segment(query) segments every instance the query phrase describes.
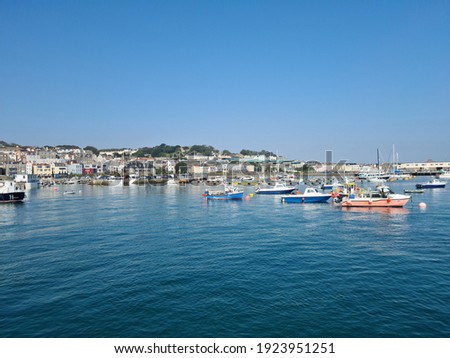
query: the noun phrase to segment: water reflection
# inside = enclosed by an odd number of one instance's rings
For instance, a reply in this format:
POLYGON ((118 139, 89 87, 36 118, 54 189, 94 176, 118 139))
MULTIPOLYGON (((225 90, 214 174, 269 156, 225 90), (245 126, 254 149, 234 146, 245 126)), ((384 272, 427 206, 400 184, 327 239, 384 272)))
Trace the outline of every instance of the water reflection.
POLYGON ((345 212, 363 213, 372 214, 376 214, 392 216, 397 215, 406 215, 410 213, 410 211, 406 208, 405 207, 401 208, 389 207, 342 207, 342 211, 345 212))

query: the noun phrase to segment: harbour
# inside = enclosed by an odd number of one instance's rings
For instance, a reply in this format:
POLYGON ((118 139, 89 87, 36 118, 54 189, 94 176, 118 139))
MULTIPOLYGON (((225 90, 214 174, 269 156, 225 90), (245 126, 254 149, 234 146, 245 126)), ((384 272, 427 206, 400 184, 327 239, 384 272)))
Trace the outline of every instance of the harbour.
MULTIPOLYGON (((1 333, 3 337, 353 337, 442 337, 450 334, 448 301, 450 297, 449 193, 447 189, 428 189, 422 194, 411 194, 412 200, 402 208, 344 208, 332 202, 288 205, 282 203, 279 195, 253 195, 250 200, 214 201, 202 197, 206 185, 164 185, 96 186, 77 184, 65 184, 28 191, 22 203, 0 205, 1 226, 0 257, 2 304, 1 333), (426 209, 419 208, 420 201, 427 203, 426 209)), ((419 182, 421 178, 388 184, 397 194, 419 182)), ((243 186, 245 196, 255 193, 255 186, 243 186)))

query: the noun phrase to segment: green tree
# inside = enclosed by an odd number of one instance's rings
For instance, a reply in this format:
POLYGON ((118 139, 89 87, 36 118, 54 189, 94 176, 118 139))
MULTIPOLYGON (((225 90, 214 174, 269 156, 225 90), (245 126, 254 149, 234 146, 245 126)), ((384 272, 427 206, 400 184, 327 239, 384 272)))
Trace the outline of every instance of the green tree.
POLYGON ((92 152, 94 153, 92 154, 99 155, 99 150, 96 148, 92 146, 86 146, 86 147, 82 149, 84 150, 88 150, 92 152))

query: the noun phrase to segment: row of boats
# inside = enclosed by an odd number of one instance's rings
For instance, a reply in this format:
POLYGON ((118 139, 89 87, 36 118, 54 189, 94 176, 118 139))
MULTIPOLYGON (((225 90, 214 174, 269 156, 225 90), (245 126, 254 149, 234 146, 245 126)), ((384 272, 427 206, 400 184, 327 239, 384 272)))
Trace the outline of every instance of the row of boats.
MULTIPOLYGON (((380 185, 374 190, 365 190, 356 186, 351 186, 335 185, 330 192, 322 192, 314 187, 306 187, 303 193, 299 192, 296 187, 287 185, 284 183, 276 183, 272 186, 257 187, 255 193, 261 195, 281 195, 281 201, 287 203, 324 203, 332 198, 335 203, 347 207, 404 207, 412 197, 410 195, 394 193, 387 185, 380 185)), ((210 191, 208 188, 202 195, 209 200, 242 200, 244 197, 244 191, 236 186, 228 185, 224 184, 224 190, 210 191)), ((427 183, 417 184, 417 190, 409 192, 422 192, 420 188, 445 188, 445 182, 434 179, 427 183)), ((322 190, 327 190, 329 187, 322 186, 322 190)))
MULTIPOLYGON (((300 193, 295 186, 288 185, 285 183, 278 182, 273 185, 261 185, 256 188, 255 193, 261 195, 281 195, 282 202, 289 203, 315 203, 326 202, 332 198, 334 202, 346 207, 376 206, 377 207, 403 207, 410 200, 411 196, 406 194, 417 193, 421 192, 425 189, 440 188, 445 188, 446 183, 437 179, 433 179, 426 183, 416 184, 416 190, 405 191, 405 194, 396 194, 386 185, 379 185, 376 190, 365 190, 354 185, 344 185, 337 183, 333 183, 331 188, 328 186, 322 186, 323 193, 314 187, 306 187, 303 193, 300 193), (325 191, 331 189, 331 193, 325 191)), ((17 202, 23 201, 25 197, 25 192, 18 183, 11 179, 6 177, 0 177, 0 203, 17 202)), ((224 190, 214 190, 207 189, 202 195, 209 200, 242 200, 244 197, 244 191, 237 186, 223 184, 224 190)))

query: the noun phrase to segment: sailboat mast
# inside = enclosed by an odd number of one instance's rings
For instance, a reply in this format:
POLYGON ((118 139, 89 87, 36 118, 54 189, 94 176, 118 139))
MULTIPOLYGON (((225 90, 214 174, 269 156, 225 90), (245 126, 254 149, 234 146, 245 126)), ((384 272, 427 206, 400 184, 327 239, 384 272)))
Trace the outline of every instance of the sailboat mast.
POLYGON ((379 154, 379 150, 377 147, 377 165, 379 171, 380 169, 380 161, 379 154))

